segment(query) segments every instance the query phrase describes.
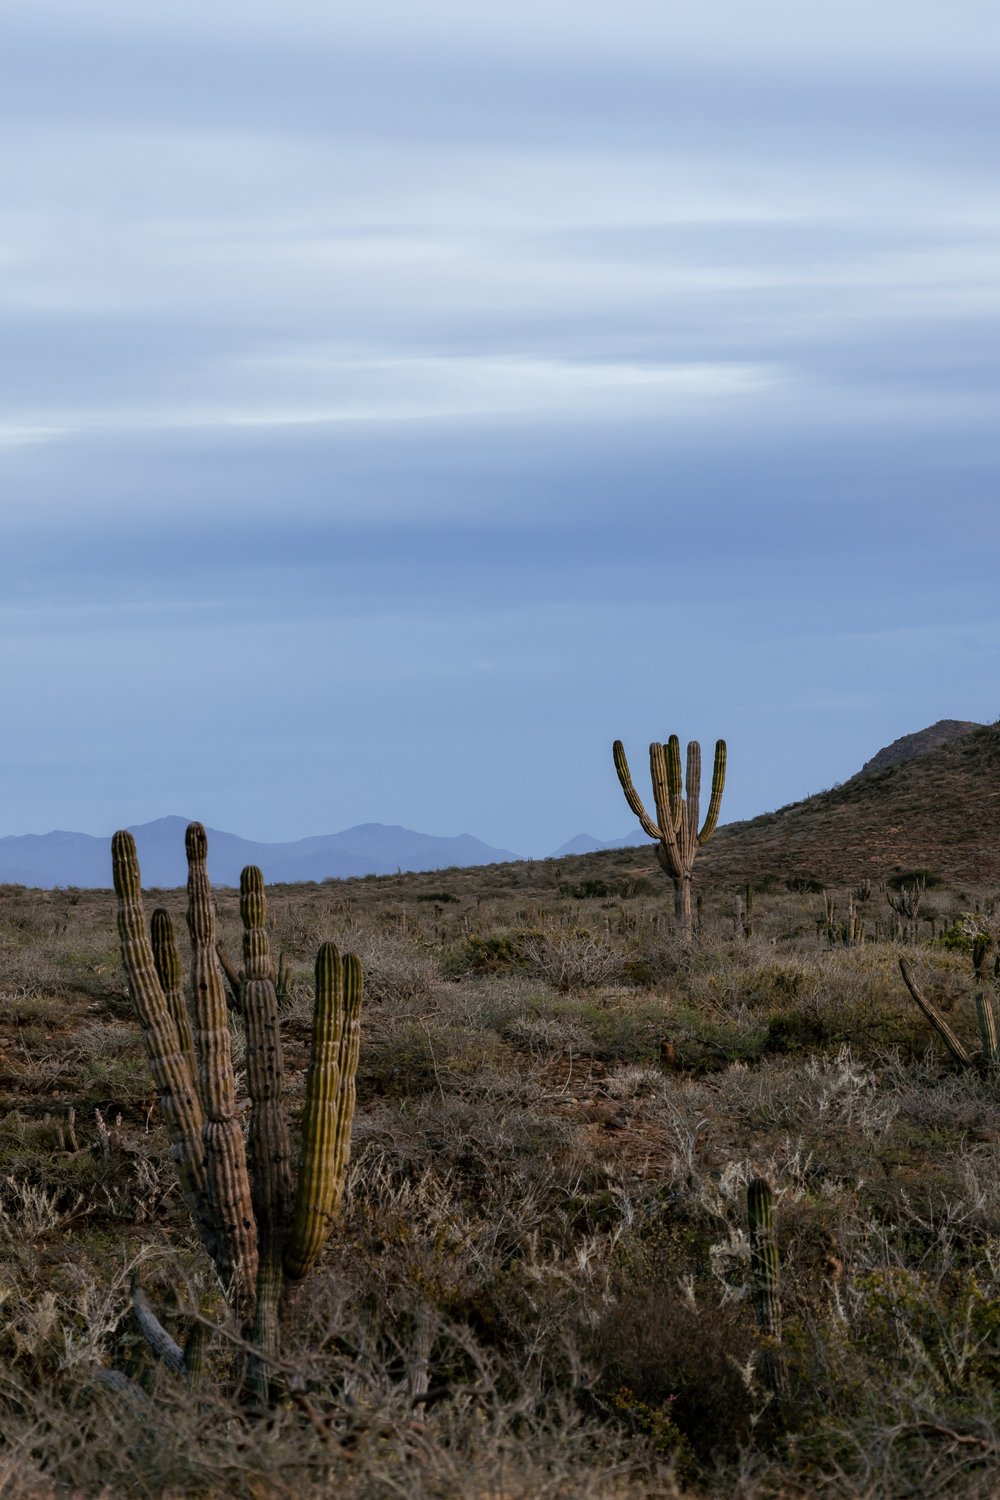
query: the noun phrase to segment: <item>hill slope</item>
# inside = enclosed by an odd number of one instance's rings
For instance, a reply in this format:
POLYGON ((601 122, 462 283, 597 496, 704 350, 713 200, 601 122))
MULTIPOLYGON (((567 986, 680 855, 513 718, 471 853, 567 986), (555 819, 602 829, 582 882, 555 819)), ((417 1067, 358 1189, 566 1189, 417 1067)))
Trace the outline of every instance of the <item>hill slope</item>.
POLYGON ((1000 727, 998 723, 961 732, 935 749, 877 768, 874 761, 844 784, 753 820, 721 826, 699 856, 697 874, 705 883, 805 872, 824 879, 882 878, 903 870, 925 869, 952 880, 983 884, 1000 883, 1000 727))
POLYGON ((940 721, 920 731, 899 737, 864 764, 859 774, 863 775, 893 767, 930 752, 976 729, 985 727, 981 723, 948 719, 940 721))

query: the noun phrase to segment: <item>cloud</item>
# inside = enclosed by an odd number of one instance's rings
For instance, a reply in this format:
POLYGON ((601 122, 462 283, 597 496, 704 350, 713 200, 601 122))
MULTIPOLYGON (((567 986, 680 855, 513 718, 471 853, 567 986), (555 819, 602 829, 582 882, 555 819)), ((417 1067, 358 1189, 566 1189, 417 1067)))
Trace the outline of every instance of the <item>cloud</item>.
POLYGON ((946 690, 956 717, 975 716, 994 650, 1000 217, 994 192, 999 28, 992 3, 795 3, 620 4, 376 0, 365 8, 249 0, 159 7, 39 0, 5 15, 0 180, 0 473, 6 495, 0 575, 10 715, 24 730, 8 818, 113 825, 183 807, 248 832, 264 784, 274 836, 375 816, 444 830, 456 820, 494 842, 546 851, 606 810, 610 835, 622 820, 605 741, 668 731, 741 734, 739 809, 843 775, 845 759, 934 717, 946 690), (830 709, 830 678, 849 682, 853 707, 830 709), (881 693, 899 722, 869 735, 881 693))

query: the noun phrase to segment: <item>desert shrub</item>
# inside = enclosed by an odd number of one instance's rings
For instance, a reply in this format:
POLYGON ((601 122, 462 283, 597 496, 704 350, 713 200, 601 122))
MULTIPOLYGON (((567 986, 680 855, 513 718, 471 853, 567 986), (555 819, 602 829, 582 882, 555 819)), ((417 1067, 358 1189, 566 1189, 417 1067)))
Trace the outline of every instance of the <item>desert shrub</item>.
POLYGON ((431 955, 414 940, 393 933, 373 931, 363 931, 351 935, 345 942, 345 948, 358 954, 363 966, 366 1000, 397 1006, 407 1005, 430 994, 438 978, 438 967, 431 955))
POLYGON ((608 1305, 588 1340, 587 1353, 600 1373, 600 1396, 629 1432, 644 1433, 663 1456, 677 1459, 682 1472, 691 1473, 690 1455, 709 1465, 733 1455, 750 1434, 752 1419, 760 1403, 741 1374, 752 1347, 752 1333, 744 1309, 734 1306, 701 1308, 675 1287, 637 1287, 623 1292, 608 1305))
POLYGON ((814 1049, 826 1045, 834 1034, 829 1019, 812 1010, 802 1008, 779 1012, 769 1018, 761 1049, 769 1053, 784 1053, 814 1049))
POLYGON ((888 878, 885 883, 888 889, 895 891, 901 891, 915 887, 923 889, 929 889, 942 886, 943 881, 940 876, 926 869, 916 869, 905 871, 899 871, 888 878))
POLYGON ((789 891, 802 894, 814 894, 821 893, 826 887, 826 883, 813 875, 802 873, 797 873, 786 877, 785 882, 786 887, 789 891))
POLYGON ((551 926, 525 942, 523 950, 526 966, 564 994, 606 984, 621 972, 621 955, 607 941, 585 929, 551 926))
POLYGON ((976 944, 982 944, 985 950, 993 946, 992 924, 979 912, 963 911, 954 916, 951 922, 934 940, 936 945, 948 951, 959 951, 971 954, 976 944))
POLYGON ((444 970, 447 977, 458 978, 470 974, 478 975, 500 973, 508 970, 527 967, 529 945, 545 936, 539 929, 518 929, 484 935, 469 935, 460 947, 445 957, 444 970))
POLYGON ((599 879, 588 879, 578 883, 561 882, 559 886, 559 894, 578 900, 589 899, 607 899, 610 895, 619 893, 606 881, 599 879))

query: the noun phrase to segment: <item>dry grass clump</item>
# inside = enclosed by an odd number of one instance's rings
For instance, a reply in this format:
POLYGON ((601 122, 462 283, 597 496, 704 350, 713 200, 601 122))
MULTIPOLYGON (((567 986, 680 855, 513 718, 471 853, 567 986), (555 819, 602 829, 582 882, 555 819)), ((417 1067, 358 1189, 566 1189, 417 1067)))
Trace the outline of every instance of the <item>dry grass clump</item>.
MULTIPOLYGON (((0 1495, 279 1496, 616 1497, 990 1495, 999 1492, 1000 1112, 995 1078, 951 1065, 899 982, 895 942, 833 947, 817 935, 815 892, 755 892, 752 937, 734 929, 731 891, 706 891, 694 945, 680 945, 664 912, 670 891, 630 878, 599 885, 528 866, 517 883, 467 871, 281 890, 273 901, 275 947, 289 955, 293 985, 284 1016, 292 1109, 301 1098, 308 1031, 302 997, 309 953, 328 935, 365 954, 368 983, 349 1196, 321 1273, 302 1290, 281 1373, 287 1395, 266 1415, 247 1414, 234 1397, 245 1351, 184 1212, 112 946, 112 900, 106 893, 4 893, 0 936, 0 1495), (778 1401, 766 1385, 753 1309, 745 1190, 762 1173, 776 1194, 788 1395, 778 1401), (209 1329, 206 1376, 192 1387, 155 1365, 130 1313, 129 1282, 135 1267, 173 1337, 209 1329)), ((906 951, 968 1041, 976 1037, 969 957, 958 947, 925 942, 906 951)), ((219 894, 223 930, 236 932, 234 896, 219 894)))

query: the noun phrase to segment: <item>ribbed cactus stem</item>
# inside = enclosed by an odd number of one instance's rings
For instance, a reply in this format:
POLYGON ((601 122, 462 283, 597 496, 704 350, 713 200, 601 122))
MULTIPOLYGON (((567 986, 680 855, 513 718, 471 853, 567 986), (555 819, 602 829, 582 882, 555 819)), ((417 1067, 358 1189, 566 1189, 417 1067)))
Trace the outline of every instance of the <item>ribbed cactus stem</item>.
POLYGON ((692 863, 698 846, 698 822, 700 813, 701 759, 700 743, 693 741, 687 745, 686 791, 685 815, 686 819, 686 831, 685 847, 689 851, 692 863))
POLYGON ((301 1279, 315 1262, 327 1240, 343 1194, 349 1158, 351 1120, 353 1115, 359 1036, 359 1017, 362 994, 361 965, 353 954, 342 958, 334 943, 324 943, 316 959, 316 991, 312 1047, 302 1128, 302 1142, 292 1229, 285 1253, 285 1274, 292 1283, 301 1279))
POLYGON ((684 836, 683 827, 678 829, 677 809, 683 805, 672 794, 666 749, 661 743, 653 742, 649 748, 651 777, 658 823, 660 842, 665 858, 665 866, 674 877, 678 878, 684 873, 684 836))
POLYGON ((972 960, 975 977, 978 981, 982 980, 985 960, 992 941, 987 934, 977 932, 972 945, 972 960))
POLYGON ((778 1250, 774 1230, 773 1197, 770 1186, 766 1179, 758 1177, 749 1182, 747 1199, 751 1264, 752 1293, 757 1324, 762 1340, 761 1372, 766 1385, 774 1392, 780 1392, 784 1383, 783 1365, 780 1354, 781 1321, 778 1250))
POLYGON ((716 828, 721 807, 721 802, 724 788, 727 758, 727 748, 725 740, 719 739, 716 743, 709 805, 705 820, 698 835, 698 841, 700 845, 709 838, 716 828))
POLYGON ((683 789, 681 767, 680 741, 676 734, 671 734, 664 747, 666 754, 666 767, 670 800, 673 811, 673 819, 675 831, 679 831, 681 826, 683 805, 683 789))
POLYGON ((985 992, 979 991, 975 997, 975 1001, 983 1058, 988 1063, 995 1064, 998 1060, 997 1045, 997 1027, 991 1002, 985 992))
POLYGON ((280 1330, 280 1304, 283 1286, 282 1264, 288 1213, 292 1199, 290 1138, 283 1103, 284 1070, 273 968, 265 925, 266 912, 263 875, 257 867, 249 866, 242 871, 240 907, 244 927, 243 948, 246 979, 243 992, 247 1037, 247 1080, 251 1106, 248 1140, 254 1208, 257 1222, 259 1263, 253 1342, 265 1358, 252 1358, 248 1376, 249 1385, 259 1402, 268 1400, 271 1367, 266 1357, 278 1354, 280 1330))
POLYGON ((181 1049, 188 1063, 192 1078, 198 1074, 191 1018, 185 998, 181 966, 176 947, 171 919, 166 909, 158 907, 153 911, 150 924, 152 953, 159 982, 176 1028, 181 1049))
POLYGON ((616 769, 627 803, 647 835, 654 840, 660 840, 661 834, 659 827, 650 819, 634 786, 622 741, 616 740, 613 746, 613 756, 616 769))
POLYGON ((218 1248, 207 1194, 207 1178, 202 1137, 203 1113, 192 1070, 181 1046, 176 1025, 159 980, 150 940, 147 936, 142 906, 140 873, 134 840, 128 831, 118 831, 112 838, 113 881, 118 900, 118 926, 123 964, 156 1087, 178 1177, 194 1221, 212 1255, 218 1248))
POLYGON ((231 1288, 235 1307, 248 1319, 253 1309, 257 1261, 256 1234, 244 1140, 237 1112, 226 1001, 216 951, 215 914, 207 872, 207 836, 201 823, 193 823, 187 828, 186 847, 189 871, 187 916, 192 946, 192 976, 201 1095, 206 1118, 203 1133, 209 1199, 218 1231, 217 1265, 224 1284, 231 1288))

